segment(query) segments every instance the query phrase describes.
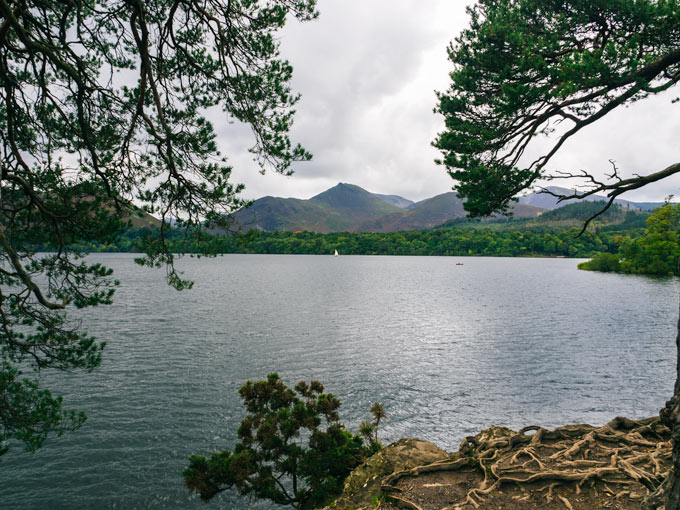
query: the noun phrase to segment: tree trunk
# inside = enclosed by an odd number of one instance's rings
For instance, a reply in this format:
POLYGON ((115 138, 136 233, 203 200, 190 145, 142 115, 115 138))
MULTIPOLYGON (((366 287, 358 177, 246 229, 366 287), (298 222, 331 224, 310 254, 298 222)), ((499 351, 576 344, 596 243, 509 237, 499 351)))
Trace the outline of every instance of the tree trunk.
POLYGON ((676 398, 675 408, 673 409, 674 421, 674 426, 672 434, 673 454, 673 467, 668 476, 670 488, 666 505, 666 510, 680 510, 680 426, 678 419, 678 413, 679 411, 676 398))
POLYGON ((673 397, 667 402, 665 407, 660 411, 661 419, 671 430, 671 438, 673 450, 672 457, 672 467, 669 473, 667 483, 664 484, 668 493, 665 510, 680 510, 680 316, 678 323, 678 329, 676 337, 676 349, 677 353, 676 366, 676 379, 673 397))
MULTIPOLYGON (((661 421, 671 430, 672 456, 672 466, 666 479, 642 504, 642 510, 680 510, 680 314, 679 312, 676 337, 676 380, 674 388, 674 395, 660 412, 661 421)), ((680 275, 680 259, 678 265, 678 275, 680 275)))

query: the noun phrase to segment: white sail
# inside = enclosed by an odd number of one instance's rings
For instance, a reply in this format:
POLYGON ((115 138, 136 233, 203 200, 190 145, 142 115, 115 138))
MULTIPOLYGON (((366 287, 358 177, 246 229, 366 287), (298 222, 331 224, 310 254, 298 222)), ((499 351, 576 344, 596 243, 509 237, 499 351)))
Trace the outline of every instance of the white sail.
POLYGON ((338 257, 336 256, 338 256, 338 252, 336 248, 335 250, 334 252, 334 256, 338 257))

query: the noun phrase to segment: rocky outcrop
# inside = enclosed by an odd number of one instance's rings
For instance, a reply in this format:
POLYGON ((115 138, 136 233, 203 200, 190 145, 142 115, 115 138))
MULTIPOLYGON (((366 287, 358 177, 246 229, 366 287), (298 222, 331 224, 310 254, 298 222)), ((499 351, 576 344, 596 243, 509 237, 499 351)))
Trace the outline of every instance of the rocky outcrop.
POLYGON ((450 454, 425 441, 414 439, 401 440, 387 447, 354 471, 347 479, 342 496, 326 509, 351 510, 443 510, 639 510, 641 503, 665 480, 671 465, 670 430, 656 417, 640 420, 618 417, 601 427, 583 424, 569 425, 550 430, 533 425, 516 432, 502 427, 492 427, 464 440, 458 452, 450 454))
POLYGON ((371 457, 363 464, 354 470, 345 481, 342 495, 331 505, 323 510, 355 510, 374 509, 376 500, 380 495, 382 481, 393 473, 410 469, 419 466, 426 465, 445 460, 449 457, 448 453, 427 441, 419 439, 405 438, 389 445, 371 457))

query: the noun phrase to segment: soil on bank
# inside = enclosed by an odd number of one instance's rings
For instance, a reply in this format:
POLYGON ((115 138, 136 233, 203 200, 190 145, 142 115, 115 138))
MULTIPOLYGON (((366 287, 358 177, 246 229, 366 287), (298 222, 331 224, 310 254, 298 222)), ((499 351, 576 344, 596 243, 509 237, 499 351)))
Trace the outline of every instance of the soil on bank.
POLYGON ((670 467, 671 451, 669 431, 656 417, 637 421, 619 417, 602 427, 586 425, 571 425, 550 430, 539 427, 527 427, 518 432, 505 428, 493 427, 463 441, 458 452, 449 454, 424 441, 405 439, 387 447, 354 472, 347 480, 343 494, 330 508, 341 510, 395 509, 428 510, 589 510, 599 509, 639 510, 642 500, 663 481, 670 467))

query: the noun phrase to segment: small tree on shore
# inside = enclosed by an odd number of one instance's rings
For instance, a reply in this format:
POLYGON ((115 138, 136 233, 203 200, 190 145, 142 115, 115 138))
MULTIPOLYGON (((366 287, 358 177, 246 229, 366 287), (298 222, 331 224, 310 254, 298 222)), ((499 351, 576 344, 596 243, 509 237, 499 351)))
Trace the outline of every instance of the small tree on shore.
POLYGON ((382 448, 382 444, 378 439, 379 427, 382 419, 386 418, 386 415, 383 404, 379 403, 375 403, 370 410, 373 417, 373 421, 363 421, 360 425, 360 432, 367 442, 371 451, 377 451, 382 448))
MULTIPOLYGON (((239 391, 248 413, 238 429, 239 442, 232 453, 228 450, 214 453, 208 458, 202 455, 193 455, 183 474, 186 487, 207 501, 222 491, 234 488, 241 495, 265 499, 300 510, 316 508, 341 492, 343 481, 352 469, 381 447, 377 439, 377 423, 366 445, 361 435, 350 433, 339 421, 338 409, 341 402, 331 393, 323 393, 324 387, 319 381, 300 382, 291 390, 274 372, 265 380, 254 382, 249 380, 239 391)), ((372 409, 377 421, 386 416, 381 404, 375 404, 372 409)))

